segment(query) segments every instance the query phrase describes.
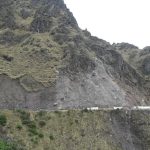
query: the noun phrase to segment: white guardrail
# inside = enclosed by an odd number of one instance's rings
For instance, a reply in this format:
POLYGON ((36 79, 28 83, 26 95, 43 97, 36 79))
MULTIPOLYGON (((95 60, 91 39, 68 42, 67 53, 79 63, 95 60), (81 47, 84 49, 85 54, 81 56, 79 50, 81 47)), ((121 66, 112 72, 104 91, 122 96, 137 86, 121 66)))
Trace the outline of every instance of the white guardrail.
MULTIPOLYGON (((118 110, 119 109, 120 110, 124 109, 137 110, 150 110, 150 106, 140 106, 126 107, 128 106, 124 107, 115 107, 117 106, 113 107, 110 109, 118 110)), ((89 110, 100 110, 105 108, 94 107, 90 107, 86 109, 89 110)), ((105 109, 107 109, 106 107, 105 109)), ((111 108, 107 108, 109 109, 111 108)))
POLYGON ((150 106, 135 106, 131 109, 136 110, 150 110, 150 106))

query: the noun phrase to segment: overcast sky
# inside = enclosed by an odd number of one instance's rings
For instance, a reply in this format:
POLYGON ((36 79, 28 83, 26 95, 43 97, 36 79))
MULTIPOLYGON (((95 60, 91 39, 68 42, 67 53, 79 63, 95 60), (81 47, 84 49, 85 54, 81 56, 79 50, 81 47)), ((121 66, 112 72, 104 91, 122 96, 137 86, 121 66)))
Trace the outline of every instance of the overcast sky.
POLYGON ((92 34, 93 35, 105 40, 111 43, 126 42, 136 45, 141 48, 150 45, 150 0, 64 0, 67 5, 67 6, 73 13, 78 22, 79 26, 83 29, 88 29, 92 34))

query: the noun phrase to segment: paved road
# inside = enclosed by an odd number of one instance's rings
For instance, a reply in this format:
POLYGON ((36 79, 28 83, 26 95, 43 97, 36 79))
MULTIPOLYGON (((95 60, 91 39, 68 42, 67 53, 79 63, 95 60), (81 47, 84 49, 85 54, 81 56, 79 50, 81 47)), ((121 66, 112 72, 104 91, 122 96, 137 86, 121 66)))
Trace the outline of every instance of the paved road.
POLYGON ((150 110, 150 106, 134 106, 132 107, 117 107, 105 108, 95 107, 81 108, 67 109, 63 109, 49 110, 43 109, 35 110, 35 112, 38 111, 36 112, 43 111, 52 112, 56 111, 67 112, 69 110, 79 110, 79 111, 87 109, 88 110, 96 111, 99 110, 110 110, 108 111, 113 110, 150 110))

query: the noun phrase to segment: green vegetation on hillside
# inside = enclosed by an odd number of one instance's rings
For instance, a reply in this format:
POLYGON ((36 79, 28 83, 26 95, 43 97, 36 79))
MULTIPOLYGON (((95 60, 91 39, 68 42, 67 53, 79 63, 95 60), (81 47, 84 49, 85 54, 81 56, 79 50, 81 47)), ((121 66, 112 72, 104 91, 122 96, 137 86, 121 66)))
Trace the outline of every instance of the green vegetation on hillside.
POLYGON ((74 150, 85 150, 89 149, 100 150, 124 150, 124 147, 129 146, 131 149, 133 145, 136 147, 136 144, 133 143, 138 143, 138 147, 145 148, 145 150, 148 150, 150 134, 149 125, 150 120, 149 116, 149 112, 143 111, 137 111, 115 110, 103 110, 95 111, 81 110, 55 111, 51 112, 41 111, 37 112, 29 111, 21 111, 23 110, 11 111, 6 110, 0 112, 7 117, 7 124, 5 127, 1 127, 0 133, 2 137, 0 144, 2 150, 5 150, 9 146, 16 145, 18 149, 13 150, 21 150, 21 147, 23 147, 27 150, 74 150), (9 141, 5 141, 5 139, 9 139, 9 141), (18 143, 16 144, 12 143, 18 143), (5 149, 2 149, 4 147, 5 149))
POLYGON ((8 142, 0 139, 0 150, 25 150, 25 148, 21 147, 17 144, 13 142, 8 142))
POLYGON ((7 126, 7 131, 6 135, 21 144, 26 145, 25 148, 28 150, 42 150, 40 149, 49 150, 71 150, 69 149, 76 150, 87 150, 90 146, 94 149, 98 149, 109 150, 107 149, 116 150, 121 150, 119 145, 109 136, 108 137, 109 132, 112 132, 109 123, 106 121, 109 120, 109 116, 106 112, 102 112, 98 111, 97 112, 72 110, 66 111, 42 112, 31 112, 16 110, 18 111, 2 111, 7 117, 8 121, 7 126))

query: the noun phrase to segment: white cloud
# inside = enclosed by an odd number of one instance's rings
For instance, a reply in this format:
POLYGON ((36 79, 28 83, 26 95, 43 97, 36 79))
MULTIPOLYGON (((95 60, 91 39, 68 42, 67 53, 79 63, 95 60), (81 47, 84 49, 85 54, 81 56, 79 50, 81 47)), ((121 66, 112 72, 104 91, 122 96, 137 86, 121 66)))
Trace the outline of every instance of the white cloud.
POLYGON ((111 43, 116 42, 114 43, 121 42, 126 42, 137 45, 141 48, 146 47, 144 46, 150 45, 150 21, 149 17, 150 13, 150 1, 148 0, 64 0, 67 5, 73 13, 78 22, 79 26, 83 29, 87 28, 92 34, 93 35, 97 36, 111 43))

